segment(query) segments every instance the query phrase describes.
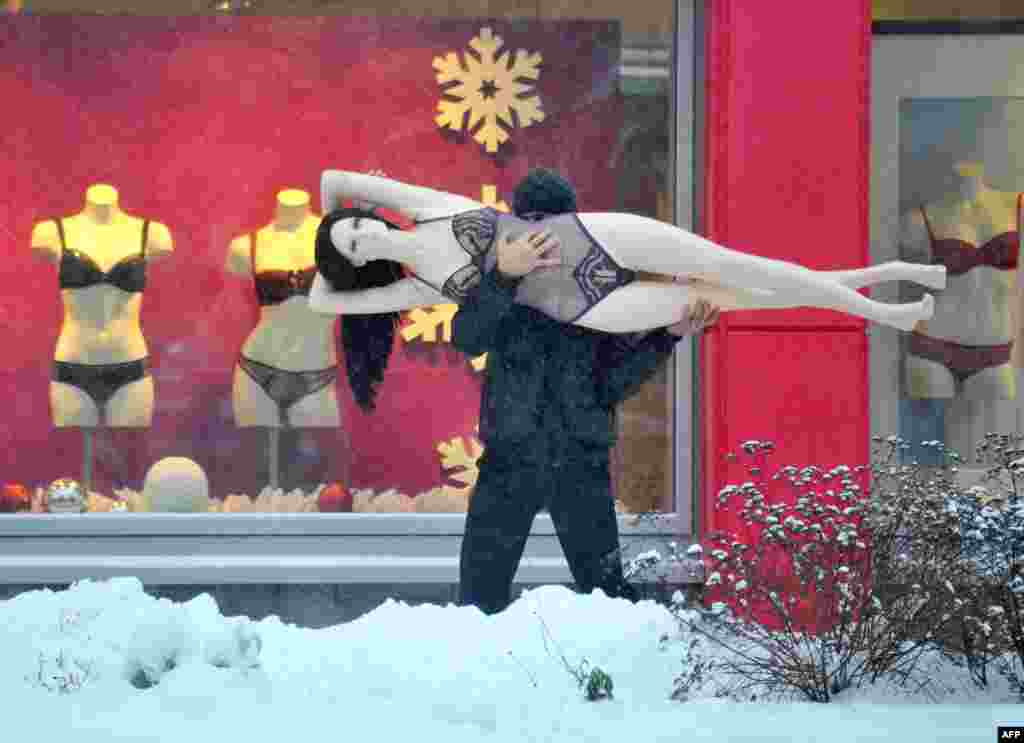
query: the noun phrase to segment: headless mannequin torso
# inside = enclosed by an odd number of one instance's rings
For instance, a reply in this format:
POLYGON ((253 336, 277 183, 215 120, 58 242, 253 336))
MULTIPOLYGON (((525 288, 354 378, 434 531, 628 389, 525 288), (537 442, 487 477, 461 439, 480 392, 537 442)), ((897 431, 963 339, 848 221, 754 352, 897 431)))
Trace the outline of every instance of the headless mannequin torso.
POLYGON ((1014 399, 1017 378, 1006 346, 1013 343, 1021 331, 1017 319, 1018 264, 1020 215, 1018 193, 994 190, 985 183, 983 169, 979 163, 963 162, 955 164, 959 189, 943 199, 909 211, 901 221, 901 248, 906 258, 921 262, 943 261, 943 253, 962 253, 973 250, 991 251, 1004 242, 1007 249, 994 266, 990 261, 960 271, 950 270, 946 289, 935 297, 935 316, 917 325, 910 339, 905 364, 907 391, 911 398, 952 398, 959 393, 967 399, 1014 399))
POLYGON ((280 427, 340 427, 340 416, 333 382, 338 362, 335 347, 335 327, 337 319, 311 311, 301 287, 312 277, 303 275, 314 265, 315 237, 320 218, 311 213, 309 194, 303 191, 289 189, 278 193, 274 222, 253 233, 236 237, 231 244, 225 268, 234 275, 252 277, 258 286, 269 283, 273 291, 261 293, 259 321, 242 345, 240 364, 234 371, 233 402, 236 425, 241 426, 280 427), (313 387, 319 388, 295 398, 299 393, 313 387), (280 388, 289 388, 290 394, 280 395, 280 388), (256 380, 264 380, 266 387, 256 380))
POLYGON ((151 262, 172 253, 172 238, 166 226, 127 215, 119 208, 117 190, 101 183, 88 188, 84 210, 72 217, 36 223, 32 235, 32 248, 37 257, 59 266, 64 310, 63 321, 55 352, 56 371, 49 390, 54 423, 59 427, 95 427, 104 423, 113 427, 147 427, 152 420, 154 390, 151 377, 142 371, 148 350, 140 325, 142 290, 135 277, 144 276, 145 265, 132 267, 133 261, 151 262))

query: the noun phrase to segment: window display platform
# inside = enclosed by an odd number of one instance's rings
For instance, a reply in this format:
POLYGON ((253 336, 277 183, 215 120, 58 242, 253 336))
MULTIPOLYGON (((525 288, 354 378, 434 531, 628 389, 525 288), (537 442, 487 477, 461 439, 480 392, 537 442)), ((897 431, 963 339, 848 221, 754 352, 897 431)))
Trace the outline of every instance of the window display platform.
MULTIPOLYGON (((311 514, 295 513, 222 515, 101 513, 93 514, 24 514, 0 520, 0 584, 64 584, 83 579, 104 579, 131 574, 147 585, 305 584, 455 584, 458 580, 458 562, 465 517, 460 514, 311 514)), ((516 579, 518 583, 543 584, 572 582, 550 518, 543 514, 536 518, 516 579)), ((633 517, 620 517, 623 550, 627 558, 651 548, 666 554, 669 540, 685 548, 690 542, 676 516, 664 516, 655 524, 632 525, 633 517)))

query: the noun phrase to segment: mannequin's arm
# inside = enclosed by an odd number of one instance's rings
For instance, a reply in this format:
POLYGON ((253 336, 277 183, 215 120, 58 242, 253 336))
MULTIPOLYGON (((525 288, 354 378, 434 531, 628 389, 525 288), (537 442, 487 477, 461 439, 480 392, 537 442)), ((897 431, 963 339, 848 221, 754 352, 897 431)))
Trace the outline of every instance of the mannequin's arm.
POLYGON ((173 244, 170 231, 164 224, 156 222, 151 222, 148 229, 146 248, 146 255, 148 260, 157 260, 167 256, 173 252, 173 244))
MULTIPOLYGON (((924 216, 920 209, 912 209, 901 216, 899 240, 899 258, 909 262, 930 264, 932 257, 930 234, 924 216)), ((923 332, 926 326, 926 321, 921 321, 915 326, 914 331, 923 332)))
POLYGON ((311 309, 321 314, 374 314, 401 311, 443 303, 451 303, 450 299, 415 278, 405 278, 387 286, 353 291, 332 291, 324 278, 319 273, 315 276, 309 295, 309 304, 311 309))
MULTIPOLYGON (((1016 294, 1010 299, 1012 326, 1015 330, 1016 336, 1012 352, 1011 362, 1014 369, 1024 368, 1024 261, 1019 260, 1016 276, 1016 294)), ((1018 213, 1018 232, 1024 225, 1024 201, 1021 201, 1018 213)))
POLYGON ((911 262, 929 263, 932 257, 929 231, 923 215, 920 210, 914 209, 904 214, 901 218, 899 242, 900 259, 911 262))
POLYGON ((321 179, 321 211, 325 214, 338 208, 345 199, 363 200, 375 205, 401 213, 413 219, 423 219, 453 215, 459 212, 482 208, 483 204, 466 197, 404 183, 388 178, 338 170, 324 170, 321 179))
POLYGON ((227 259, 225 263, 225 267, 227 271, 233 274, 241 276, 248 276, 252 273, 250 248, 251 238, 248 234, 234 238, 230 244, 227 259))
POLYGON ((1011 327, 1015 335, 1011 355, 1011 364, 1013 369, 1019 369, 1024 368, 1024 329, 1022 321, 1024 317, 1024 282, 1024 263, 1019 263, 1016 273, 1016 292, 1010 299, 1010 313, 1011 327))
POLYGON ((36 224, 33 229, 31 240, 31 248, 35 256, 50 263, 57 263, 60 259, 61 252, 59 235, 55 223, 51 221, 44 221, 36 224))

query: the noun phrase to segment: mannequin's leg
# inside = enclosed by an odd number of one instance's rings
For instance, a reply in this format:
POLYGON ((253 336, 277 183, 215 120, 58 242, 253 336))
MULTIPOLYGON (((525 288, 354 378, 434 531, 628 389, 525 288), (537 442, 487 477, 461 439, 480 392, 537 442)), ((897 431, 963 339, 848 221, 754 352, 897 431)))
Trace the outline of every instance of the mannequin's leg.
POLYGON ((969 400, 1013 400, 1016 396, 1016 371, 1011 363, 1006 363, 981 370, 971 375, 963 383, 963 398, 969 400))
POLYGON ((71 384, 53 381, 49 387, 49 394, 53 423, 57 428, 70 427, 97 427, 99 423, 99 411, 94 401, 82 389, 71 384))
POLYGON ((640 332, 674 324, 682 318, 685 311, 701 298, 725 312, 735 310, 781 309, 805 306, 801 303, 796 303, 783 292, 751 292, 724 287, 697 280, 672 283, 637 281, 615 290, 581 317, 575 324, 601 331, 617 333, 640 332))
POLYGON ((304 396, 288 408, 288 414, 291 425, 296 428, 319 428, 323 427, 336 428, 341 426, 341 419, 339 411, 335 387, 333 382, 317 390, 304 396))
POLYGON ((235 425, 239 427, 275 427, 282 425, 277 405, 257 382, 239 366, 236 365, 233 379, 232 396, 235 425))
POLYGON ((110 427, 145 428, 151 426, 154 406, 154 384, 151 375, 144 378, 130 383, 121 387, 116 391, 107 404, 107 422, 110 427))
POLYGON ((697 276, 714 284, 741 290, 765 290, 783 292, 792 297, 793 305, 833 309, 908 331, 920 321, 928 319, 933 311, 933 300, 929 295, 917 303, 887 304, 874 301, 820 273, 795 264, 748 254, 726 248, 680 228, 652 219, 624 213, 589 213, 578 216, 594 238, 622 265, 632 269, 677 276, 697 276))
POLYGON ((906 396, 913 399, 950 399, 957 395, 957 379, 948 368, 939 362, 907 353, 904 359, 903 368, 906 396))
MULTIPOLYGON (((688 280, 675 283, 637 281, 615 290, 576 321, 576 325, 607 332, 621 333, 645 331, 674 324, 682 318, 685 311, 701 298, 725 312, 737 310, 782 309, 817 306, 805 301, 805 297, 790 295, 784 292, 748 291, 725 287, 698 280, 688 280)), ((909 315, 920 304, 924 304, 929 313, 933 305, 930 295, 926 302, 898 305, 881 305, 904 311, 909 315)))
POLYGON ((945 266, 892 261, 859 269, 827 271, 817 272, 828 278, 852 289, 858 289, 880 283, 892 281, 909 281, 936 290, 945 289, 947 272, 945 266))

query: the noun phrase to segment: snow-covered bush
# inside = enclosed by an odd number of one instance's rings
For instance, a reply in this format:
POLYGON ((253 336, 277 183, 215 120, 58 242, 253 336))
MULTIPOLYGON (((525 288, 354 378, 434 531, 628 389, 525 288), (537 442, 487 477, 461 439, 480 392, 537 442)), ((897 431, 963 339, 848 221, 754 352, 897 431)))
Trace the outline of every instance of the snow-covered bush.
POLYGON ((709 533, 704 540, 708 608, 688 616, 689 628, 732 653, 720 670, 738 680, 738 692, 781 697, 793 693, 810 701, 827 702, 843 690, 885 678, 915 679, 917 662, 956 621, 956 597, 940 589, 949 563, 959 560, 959 542, 946 511, 942 487, 924 477, 919 467, 898 468, 894 461, 904 442, 892 437, 877 440, 871 465, 853 468, 843 465, 831 468, 783 466, 770 477, 766 474, 767 457, 776 449, 771 442, 748 441, 743 444, 750 480, 721 489, 715 508, 736 523, 731 529, 709 533))
POLYGON ((973 681, 980 687, 988 686, 988 668, 994 663, 997 671, 1007 679, 1020 697, 1024 700, 1024 502, 1020 487, 1024 480, 1024 437, 1014 434, 988 433, 976 448, 976 463, 988 465, 980 485, 952 493, 948 500, 947 509, 956 526, 961 543, 959 580, 953 580, 950 588, 964 604, 959 635, 964 661, 973 681))
POLYGON ((715 660, 706 657, 700 649, 702 643, 698 637, 693 637, 684 646, 684 651, 681 659, 683 668, 681 672, 674 680, 671 699, 683 702, 689 701, 691 695, 702 689, 714 676, 715 660))

